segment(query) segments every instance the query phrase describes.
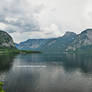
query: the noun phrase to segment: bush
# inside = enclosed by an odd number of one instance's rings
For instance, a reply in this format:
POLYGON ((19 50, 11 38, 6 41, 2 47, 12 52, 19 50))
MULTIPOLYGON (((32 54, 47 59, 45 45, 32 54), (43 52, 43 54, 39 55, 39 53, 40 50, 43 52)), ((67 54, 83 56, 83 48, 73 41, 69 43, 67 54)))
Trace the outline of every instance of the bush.
POLYGON ((3 88, 4 83, 2 82, 0 82, 0 92, 5 92, 3 88))

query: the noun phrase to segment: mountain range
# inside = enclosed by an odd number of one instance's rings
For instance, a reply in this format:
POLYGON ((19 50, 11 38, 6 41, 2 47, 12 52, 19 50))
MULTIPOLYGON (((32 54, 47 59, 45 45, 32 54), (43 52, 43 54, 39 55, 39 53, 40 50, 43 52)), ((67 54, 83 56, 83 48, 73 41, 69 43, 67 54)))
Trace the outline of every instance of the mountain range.
POLYGON ((56 38, 44 39, 29 39, 26 41, 22 42, 18 44, 16 44, 16 47, 21 50, 38 50, 46 52, 50 52, 48 53, 52 52, 52 53, 56 52, 54 53, 59 52, 71 52, 69 51, 74 52, 81 50, 85 51, 87 50, 91 50, 92 46, 92 29, 87 29, 83 31, 79 34, 77 34, 73 32, 66 32, 64 35, 64 36, 56 38))

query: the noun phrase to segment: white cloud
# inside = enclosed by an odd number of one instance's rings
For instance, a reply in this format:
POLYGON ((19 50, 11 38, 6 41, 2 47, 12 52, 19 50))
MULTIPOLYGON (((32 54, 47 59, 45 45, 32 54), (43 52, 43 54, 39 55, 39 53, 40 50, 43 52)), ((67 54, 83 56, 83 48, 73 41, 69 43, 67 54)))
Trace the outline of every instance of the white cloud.
POLYGON ((3 30, 7 28, 7 25, 3 24, 5 23, 0 23, 0 29, 3 30))
POLYGON ((19 19, 15 18, 8 17, 4 19, 6 20, 4 21, 11 22, 15 22, 19 19))
POLYGON ((40 29, 42 33, 43 32, 45 34, 45 38, 57 37, 62 35, 62 33, 59 28, 58 25, 54 24, 52 24, 46 27, 44 27, 40 29))

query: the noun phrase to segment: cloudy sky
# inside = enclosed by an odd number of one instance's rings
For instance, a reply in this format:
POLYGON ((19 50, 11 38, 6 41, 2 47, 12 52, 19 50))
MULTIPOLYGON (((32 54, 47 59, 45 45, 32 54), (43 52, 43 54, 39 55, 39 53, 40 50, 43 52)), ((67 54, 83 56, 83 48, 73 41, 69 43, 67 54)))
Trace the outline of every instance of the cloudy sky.
POLYGON ((0 0, 0 29, 3 30, 7 31, 13 37, 14 41, 19 43, 20 42, 28 39, 35 38, 49 38, 62 36, 66 31, 70 31, 74 32, 79 33, 84 30, 88 28, 92 28, 92 0, 0 0))

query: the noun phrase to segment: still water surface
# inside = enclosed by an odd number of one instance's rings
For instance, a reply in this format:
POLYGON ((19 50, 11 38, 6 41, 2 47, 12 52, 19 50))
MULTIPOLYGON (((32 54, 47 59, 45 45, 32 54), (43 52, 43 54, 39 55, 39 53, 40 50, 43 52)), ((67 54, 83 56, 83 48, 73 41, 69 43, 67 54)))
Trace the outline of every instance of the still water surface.
POLYGON ((0 80, 5 81, 4 90, 5 88, 6 92, 92 92, 92 56, 86 55, 85 56, 79 55, 71 55, 67 54, 63 55, 59 53, 60 54, 28 54, 10 55, 0 55, 0 80))

